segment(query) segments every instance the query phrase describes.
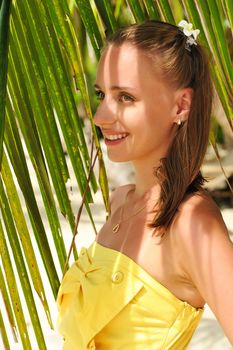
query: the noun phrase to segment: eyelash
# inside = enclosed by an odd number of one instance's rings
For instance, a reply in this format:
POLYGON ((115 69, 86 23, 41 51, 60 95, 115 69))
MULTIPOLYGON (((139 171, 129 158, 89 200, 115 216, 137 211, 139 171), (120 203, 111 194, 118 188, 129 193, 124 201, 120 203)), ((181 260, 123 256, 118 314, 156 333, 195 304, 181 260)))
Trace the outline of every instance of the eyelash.
MULTIPOLYGON (((99 101, 103 100, 104 99, 100 97, 101 94, 105 95, 104 94, 102 91, 98 90, 96 90, 95 93, 96 96, 99 101)), ((124 96, 126 96, 126 97, 130 99, 126 101, 128 102, 131 101, 131 102, 135 100, 129 95, 124 93, 120 93, 120 98, 124 96)))

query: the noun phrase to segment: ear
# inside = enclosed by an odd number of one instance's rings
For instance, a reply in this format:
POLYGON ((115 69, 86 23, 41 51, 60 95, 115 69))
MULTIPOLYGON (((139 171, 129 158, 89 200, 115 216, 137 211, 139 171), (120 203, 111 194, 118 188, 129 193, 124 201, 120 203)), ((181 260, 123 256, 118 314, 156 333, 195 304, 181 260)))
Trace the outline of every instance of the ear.
POLYGON ((174 111, 175 111, 174 117, 174 121, 177 122, 179 120, 182 122, 186 121, 188 119, 192 101, 193 93, 193 89, 191 88, 184 88, 184 89, 177 91, 175 102, 175 107, 174 111))

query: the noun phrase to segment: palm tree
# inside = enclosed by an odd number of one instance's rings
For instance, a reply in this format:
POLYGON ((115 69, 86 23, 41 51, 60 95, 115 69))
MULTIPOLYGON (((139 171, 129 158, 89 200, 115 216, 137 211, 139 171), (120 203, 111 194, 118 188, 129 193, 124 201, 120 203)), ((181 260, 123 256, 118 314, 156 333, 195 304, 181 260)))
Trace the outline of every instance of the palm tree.
MULTIPOLYGON (((78 257, 75 239, 82 209, 84 205, 95 232, 95 225, 90 207, 95 193, 100 187, 107 215, 109 211, 109 192, 107 178, 97 130, 94 126, 92 116, 96 106, 92 85, 94 79, 96 63, 99 58, 106 32, 111 33, 121 25, 142 21, 147 18, 164 20, 175 24, 184 18, 193 23, 194 27, 201 29, 200 40, 208 49, 213 57, 211 69, 216 92, 225 114, 228 129, 232 132, 232 89, 233 75, 229 42, 232 41, 233 12, 230 0, 209 0, 205 1, 183 0, 177 1, 159 0, 114 0, 110 1, 104 0, 30 0, 20 1, 0 0, 0 157, 1 161, 0 186, 0 206, 1 210, 0 233, 0 251, 1 255, 0 274, 1 298, 0 322, 2 341, 5 349, 9 349, 12 339, 18 342, 23 349, 32 349, 31 338, 25 319, 25 312, 29 314, 36 340, 38 349, 47 349, 41 325, 42 316, 38 314, 37 301, 42 304, 50 326, 53 327, 50 311, 52 307, 47 301, 48 293, 53 293, 54 303, 62 274, 68 266, 70 255, 74 260, 78 257), (69 189, 69 179, 72 172, 80 193, 78 214, 75 219, 74 200, 69 189), (35 174, 41 192, 42 206, 46 215, 49 227, 46 229, 39 206, 39 200, 32 183, 32 173, 35 174), (61 225, 61 214, 65 219, 71 232, 63 231, 61 225), (42 269, 47 273, 48 286, 42 277, 42 269), (94 170, 97 159, 99 166, 99 175, 94 170), (89 126, 91 133, 87 135, 85 125, 89 126), (66 244, 68 239, 70 248, 66 244)), ((216 145, 215 126, 211 134, 211 144, 216 145)))

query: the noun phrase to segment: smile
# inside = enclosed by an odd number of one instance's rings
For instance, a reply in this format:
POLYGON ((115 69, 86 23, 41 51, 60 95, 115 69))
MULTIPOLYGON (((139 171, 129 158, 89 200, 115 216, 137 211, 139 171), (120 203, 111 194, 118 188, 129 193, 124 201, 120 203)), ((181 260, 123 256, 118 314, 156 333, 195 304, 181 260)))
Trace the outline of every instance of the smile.
POLYGON ((124 142, 124 141, 127 137, 128 136, 130 135, 128 134, 120 134, 118 135, 108 135, 107 137, 105 136, 104 140, 106 145, 114 145, 124 142))
POLYGON ((109 135, 105 137, 107 140, 116 140, 124 138, 129 135, 125 134, 121 134, 115 135, 117 134, 113 135, 109 135))

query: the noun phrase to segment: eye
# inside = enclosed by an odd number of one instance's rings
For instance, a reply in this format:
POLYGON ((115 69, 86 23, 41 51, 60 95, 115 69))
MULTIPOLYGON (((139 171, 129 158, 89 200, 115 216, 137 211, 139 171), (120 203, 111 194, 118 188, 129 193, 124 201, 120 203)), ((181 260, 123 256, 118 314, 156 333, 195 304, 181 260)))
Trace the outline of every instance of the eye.
POLYGON ((130 102, 134 101, 133 97, 132 97, 129 95, 125 93, 121 93, 120 96, 120 100, 124 102, 126 102, 130 101, 130 102))
MULTIPOLYGON (((118 97, 120 102, 130 102, 134 101, 134 98, 131 96, 127 94, 122 92, 123 93, 120 93, 118 97)), ((104 99, 105 94, 100 90, 95 90, 95 94, 97 98, 97 100, 99 100, 100 101, 104 99)))
POLYGON ((96 89, 95 94, 98 100, 103 100, 104 96, 104 93, 99 90, 97 90, 96 89))

